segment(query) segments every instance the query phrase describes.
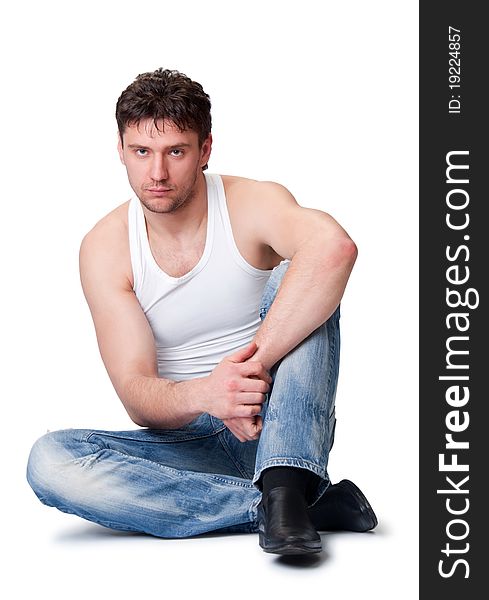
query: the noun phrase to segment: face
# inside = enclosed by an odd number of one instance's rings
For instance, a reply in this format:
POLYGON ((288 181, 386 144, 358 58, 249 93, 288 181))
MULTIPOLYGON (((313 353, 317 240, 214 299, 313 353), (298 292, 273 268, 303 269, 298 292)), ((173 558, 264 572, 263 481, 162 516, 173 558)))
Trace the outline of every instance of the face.
POLYGON ((123 136, 123 144, 119 138, 118 150, 121 160, 126 168, 130 185, 142 203, 149 211, 157 213, 170 213, 187 204, 196 194, 199 179, 202 175, 202 168, 208 161, 210 155, 212 139, 209 135, 200 148, 197 133, 191 130, 181 132, 171 121, 165 121, 158 124, 159 130, 155 127, 153 119, 144 119, 137 125, 126 127, 123 136))

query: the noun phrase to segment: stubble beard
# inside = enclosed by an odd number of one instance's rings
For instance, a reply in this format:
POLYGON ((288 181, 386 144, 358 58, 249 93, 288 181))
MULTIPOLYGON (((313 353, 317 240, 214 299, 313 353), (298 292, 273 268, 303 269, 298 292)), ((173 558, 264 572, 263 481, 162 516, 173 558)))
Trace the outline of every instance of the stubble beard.
MULTIPOLYGON (((148 211, 159 214, 172 213, 185 206, 195 197, 197 191, 196 188, 196 184, 199 171, 196 171, 193 178, 192 182, 177 192, 177 195, 173 197, 155 198, 154 200, 150 200, 144 197, 145 188, 142 189, 138 197, 142 204, 148 211), (163 202, 163 205, 157 205, 163 202)), ((164 182, 153 182, 148 187, 156 186, 160 184, 164 188, 164 182)))

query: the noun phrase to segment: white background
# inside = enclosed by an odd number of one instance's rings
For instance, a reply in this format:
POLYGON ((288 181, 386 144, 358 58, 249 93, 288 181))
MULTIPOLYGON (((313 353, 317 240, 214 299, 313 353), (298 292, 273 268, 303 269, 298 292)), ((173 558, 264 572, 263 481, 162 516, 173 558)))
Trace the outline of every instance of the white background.
POLYGON ((269 589, 274 597, 385 598, 412 599, 417 597, 418 526, 417 249, 418 14, 415 1, 262 1, 100 2, 19 2, 1 10, 1 54, 2 58, 1 135, 2 198, 0 224, 1 295, 2 501, 2 547, 6 552, 2 580, 8 598, 62 598, 155 596, 246 598, 269 589), (366 492, 381 522, 374 534, 331 534, 323 536, 325 551, 319 560, 299 566, 260 551, 255 535, 173 541, 115 533, 40 505, 25 481, 25 467, 31 443, 48 430, 69 427, 120 429, 134 427, 112 389, 99 355, 90 315, 79 284, 78 255, 80 240, 96 221, 132 194, 116 152, 115 103, 121 91, 140 73, 160 67, 178 69, 203 84, 212 99, 214 146, 209 171, 278 181, 290 189, 300 204, 330 212, 347 230, 359 246, 359 256, 342 304, 342 361, 337 399, 338 427, 330 464, 331 479, 351 478, 366 492))

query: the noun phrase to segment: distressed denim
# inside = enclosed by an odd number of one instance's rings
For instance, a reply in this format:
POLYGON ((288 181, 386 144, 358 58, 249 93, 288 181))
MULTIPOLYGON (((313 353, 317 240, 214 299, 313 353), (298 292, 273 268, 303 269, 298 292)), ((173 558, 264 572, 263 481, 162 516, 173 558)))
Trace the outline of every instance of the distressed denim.
MULTIPOLYGON (((117 530, 144 532, 158 537, 175 538, 192 536, 212 531, 233 532, 257 532, 257 506, 260 500, 259 477, 264 469, 274 466, 290 466, 308 469, 321 477, 312 504, 319 498, 329 485, 327 470, 328 455, 333 442, 335 421, 334 404, 338 374, 340 341, 338 308, 328 321, 321 326, 276 364, 271 371, 273 383, 263 408, 263 429, 258 440, 242 443, 215 417, 205 414, 180 429, 162 430, 143 429, 118 432, 71 429, 51 432, 38 439, 30 453, 27 470, 27 480, 43 504, 117 530)), ((265 288, 259 317, 264 318, 275 297, 289 262, 284 261, 273 270, 265 288)))

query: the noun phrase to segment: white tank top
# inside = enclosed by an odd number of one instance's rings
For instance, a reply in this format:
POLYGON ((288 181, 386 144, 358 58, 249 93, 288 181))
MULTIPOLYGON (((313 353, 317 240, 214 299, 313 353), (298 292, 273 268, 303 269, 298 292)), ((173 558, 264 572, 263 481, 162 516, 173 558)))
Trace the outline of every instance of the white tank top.
POLYGON ((260 270, 250 265, 240 254, 233 237, 222 179, 219 175, 204 173, 207 186, 208 211, 207 234, 204 251, 199 261, 192 270, 180 277, 172 277, 160 268, 153 257, 147 235, 145 218, 141 204, 136 196, 130 200, 128 212, 129 243, 134 281, 133 289, 153 331, 157 352, 158 373, 160 377, 176 381, 186 380, 208 375, 224 356, 231 354, 249 343, 260 325, 259 310, 262 293, 272 270, 260 270))

